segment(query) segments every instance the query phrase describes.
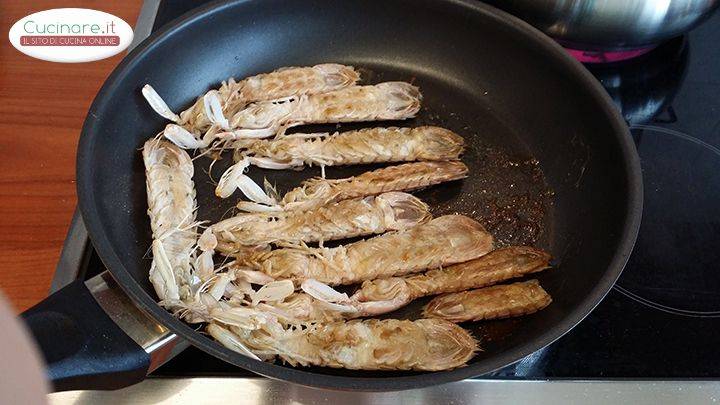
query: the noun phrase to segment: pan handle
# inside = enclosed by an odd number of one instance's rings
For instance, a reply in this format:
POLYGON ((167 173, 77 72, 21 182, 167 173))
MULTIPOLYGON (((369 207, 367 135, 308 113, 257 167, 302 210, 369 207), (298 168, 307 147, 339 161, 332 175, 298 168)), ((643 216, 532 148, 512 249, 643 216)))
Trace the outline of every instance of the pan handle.
POLYGON ((107 271, 85 282, 78 279, 21 314, 45 359, 48 377, 52 382, 55 391, 86 389, 110 390, 125 387, 142 381, 148 373, 185 348, 187 344, 138 308, 131 302, 107 271))

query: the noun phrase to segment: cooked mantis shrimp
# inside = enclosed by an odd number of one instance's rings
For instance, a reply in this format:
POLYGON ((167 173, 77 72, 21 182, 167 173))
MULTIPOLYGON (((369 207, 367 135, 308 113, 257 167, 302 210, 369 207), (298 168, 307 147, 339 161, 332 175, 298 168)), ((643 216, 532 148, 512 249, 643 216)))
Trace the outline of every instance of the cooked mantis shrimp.
MULTIPOLYGON (((218 89, 210 91, 196 101, 193 106, 178 115, 172 112, 168 106, 149 84, 142 88, 142 92, 152 108, 160 115, 174 122, 190 132, 195 134, 206 131, 213 123, 227 121, 226 117, 232 117, 247 105, 253 102, 279 99, 306 94, 323 93, 354 85, 359 79, 359 74, 350 66, 329 63, 306 67, 281 68, 272 72, 249 77, 238 82, 231 78, 218 89)), ((228 129, 229 125, 225 122, 224 129, 228 129)))
POLYGON ((300 125, 411 119, 419 112, 422 96, 418 88, 404 81, 358 86, 359 74, 353 67, 335 64, 285 68, 237 81, 231 79, 197 99, 191 107, 176 115, 149 84, 142 88, 142 93, 156 112, 171 121, 159 136, 145 143, 143 150, 150 221, 153 236, 150 280, 162 304, 185 322, 206 324, 206 332, 228 348, 257 360, 279 360, 294 365, 370 370, 402 370, 435 371, 461 367, 479 350, 477 341, 458 322, 519 316, 543 309, 553 301, 536 280, 504 285, 493 284, 549 269, 550 254, 530 247, 511 247, 494 250, 494 239, 476 220, 460 215, 448 215, 433 219, 426 204, 405 192, 467 177, 469 169, 459 160, 466 146, 462 137, 447 129, 430 126, 411 128, 369 128, 342 132, 286 134, 286 129, 300 125), (243 213, 208 227, 199 236, 192 161, 184 149, 200 149, 215 156, 229 148, 234 154, 234 163, 220 178, 214 193, 224 199, 239 189, 249 200, 236 205, 243 213), (304 182, 281 197, 267 181, 263 188, 244 173, 251 165, 269 169, 296 169, 306 166, 320 166, 322 176, 304 182), (387 314, 421 297, 439 294, 423 308, 423 320, 353 319, 387 314), (325 167, 372 163, 402 163, 343 179, 325 179, 325 167), (329 248, 323 242, 360 236, 367 239, 329 248), (363 283, 352 295, 335 290, 333 286, 363 283), (215 252, 231 257, 232 263, 214 264, 215 252))
POLYGON ((550 254, 532 247, 518 246, 498 249, 476 259, 419 274, 366 281, 352 298, 359 301, 385 301, 404 297, 405 303, 424 296, 475 289, 487 286, 513 278, 517 278, 531 273, 535 273, 549 268, 550 254))
POLYGON ((499 285, 457 293, 452 293, 441 295, 433 299, 423 308, 424 317, 445 319, 456 323, 468 321, 474 321, 515 317, 537 312, 550 304, 552 300, 550 296, 540 285, 536 279, 507 285, 499 285))
POLYGON ((281 310, 271 305, 284 300, 290 295, 296 295, 292 281, 288 280, 271 281, 256 291, 252 287, 241 272, 222 272, 204 282, 196 288, 194 294, 186 299, 174 303, 173 308, 175 315, 191 323, 218 322, 253 329, 272 322, 276 322, 280 319, 287 324, 301 324, 302 320, 292 318, 288 312, 281 310))
POLYGON ((275 279, 293 279, 297 284, 310 278, 329 285, 349 284, 372 279, 421 271, 475 259, 491 251, 493 246, 493 238, 479 223, 467 217, 459 215, 449 215, 434 219, 424 224, 393 233, 388 233, 365 240, 334 248, 286 248, 269 251, 253 252, 238 257, 234 266, 262 272, 275 279))
POLYGON ((279 300, 271 305, 291 315, 287 319, 301 323, 315 321, 329 321, 379 315, 393 311, 406 305, 415 299, 425 296, 451 292, 455 292, 484 287, 513 278, 517 278, 549 268, 550 254, 530 247, 509 247, 496 250, 473 260, 422 273, 398 277, 383 278, 365 282, 352 296, 339 292, 324 284, 312 279, 302 282, 301 289, 306 293, 297 293, 289 295, 283 300, 279 300))
POLYGON ((446 162, 415 162, 387 167, 363 173, 357 176, 343 179, 329 179, 317 177, 306 181, 300 186, 288 192, 276 205, 259 207, 255 204, 250 202, 240 202, 237 207, 246 211, 265 210, 309 210, 340 201, 349 199, 395 191, 411 191, 441 183, 461 179, 467 177, 468 169, 461 161, 448 161, 446 162))
POLYGON ((257 140, 248 144, 243 153, 254 156, 254 164, 269 168, 290 168, 305 165, 331 166, 389 162, 416 161, 436 161, 457 160, 464 149, 464 138, 451 131, 443 128, 431 126, 423 126, 414 128, 382 127, 369 128, 332 134, 295 134, 272 140, 257 140))
POLYGON ((253 202, 269 205, 274 204, 265 193, 246 176, 241 172, 251 164, 270 169, 284 169, 309 165, 320 165, 324 172, 324 167, 328 166, 407 161, 440 161, 457 160, 464 149, 464 139, 450 130, 431 126, 425 126, 414 128, 369 128, 324 136, 309 134, 296 134, 273 140, 257 140, 247 144, 245 148, 239 151, 238 162, 227 170, 220 179, 217 195, 227 198, 237 187, 253 202))
POLYGON ((266 361, 277 357, 294 366, 320 366, 364 370, 407 370, 432 371, 452 369, 464 365, 478 349, 477 341, 464 329, 452 323, 439 319, 422 319, 414 321, 389 319, 383 320, 372 319, 343 322, 319 323, 303 328, 280 329, 272 328, 251 330, 234 326, 216 324, 208 332, 232 350, 244 353, 244 348, 266 361))
POLYGON ((194 282, 191 264, 191 260, 197 237, 195 219, 196 202, 194 184, 192 180, 193 166, 190 158, 187 153, 169 142, 157 139, 151 139, 146 142, 143 148, 143 157, 146 173, 146 184, 148 203, 148 209, 153 237, 152 249, 153 259, 149 275, 150 280, 159 298, 168 304, 190 296, 190 287, 194 282))
POLYGON ((427 205, 417 198, 409 194, 400 192, 390 192, 375 196, 341 201, 337 203, 308 211, 285 211, 270 213, 244 213, 210 226, 218 240, 217 250, 224 253, 233 253, 247 246, 261 246, 273 243, 297 244, 303 242, 312 242, 333 240, 365 235, 382 233, 389 230, 402 230, 428 221, 430 217, 427 205))
POLYGON ((250 105, 233 116, 229 126, 234 130, 226 135, 226 139, 239 139, 247 137, 267 137, 277 134, 283 134, 286 129, 295 126, 307 124, 354 122, 385 120, 400 120, 414 117, 419 111, 422 97, 418 88, 406 82, 386 82, 375 85, 363 86, 353 86, 318 94, 305 94, 281 100, 259 102, 250 105))

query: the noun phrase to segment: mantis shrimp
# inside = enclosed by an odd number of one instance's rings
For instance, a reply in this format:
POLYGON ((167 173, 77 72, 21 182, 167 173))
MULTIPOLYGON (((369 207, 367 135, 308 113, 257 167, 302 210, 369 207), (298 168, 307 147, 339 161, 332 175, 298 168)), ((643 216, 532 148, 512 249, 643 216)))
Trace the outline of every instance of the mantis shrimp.
POLYGON ((269 360, 277 357, 294 366, 316 366, 368 370, 406 370, 433 371, 450 369, 462 366, 478 351, 477 341, 463 328, 441 319, 420 319, 415 321, 388 319, 384 320, 371 319, 312 324, 303 329, 297 328, 268 327, 255 329, 243 328, 231 325, 221 325, 217 322, 209 325, 207 332, 230 349, 243 353, 245 349, 262 359, 269 360))
POLYGON ((149 275, 150 280, 159 298, 168 303, 187 298, 190 294, 190 286, 195 284, 191 263, 191 258, 197 237, 195 218, 196 205, 194 184, 192 180, 193 166, 188 154, 173 144, 159 139, 150 139, 144 145, 142 153, 146 171, 146 182, 148 209, 153 237, 152 249, 153 259, 149 275))
POLYGON ((216 92, 210 92, 203 98, 206 117, 214 124, 201 138, 179 125, 171 124, 166 127, 164 136, 183 148, 207 148, 214 140, 219 139, 225 144, 240 140, 233 148, 241 147, 249 139, 283 135, 288 128, 305 124, 353 122, 383 120, 400 120, 414 117, 420 109, 421 94, 417 88, 405 82, 387 82, 376 85, 366 86, 351 86, 324 93, 312 94, 302 94, 275 100, 254 103, 237 112, 229 122, 224 114, 216 92))
POLYGON ((329 179, 317 177, 306 181, 300 186, 288 192, 278 203, 271 206, 261 206, 251 202, 243 201, 238 204, 238 208, 246 211, 291 210, 310 210, 343 200, 395 191, 412 191, 444 182, 457 180, 467 177, 468 169, 461 161, 441 161, 439 162, 415 162, 387 167, 367 172, 357 176, 343 179, 329 179))
POLYGON ((205 323, 206 332, 226 347, 257 360, 280 360, 291 365, 337 367, 350 369, 439 371, 463 366, 478 350, 478 343, 458 322, 518 316, 538 311, 553 301, 536 280, 501 285, 496 284, 549 268, 550 254, 530 247, 518 246, 493 250, 494 239, 477 221, 458 214, 433 219, 426 204, 405 192, 468 176, 468 168, 459 160, 466 146, 463 138, 450 130, 433 126, 373 128, 330 133, 285 134, 287 129, 298 125, 410 119, 419 112, 422 96, 418 88, 404 81, 358 86, 359 74, 353 67, 335 64, 285 68, 237 81, 231 79, 197 99, 190 108, 176 115, 149 84, 141 90, 151 107, 170 122, 160 136, 146 142, 143 149, 150 221, 153 235, 150 280, 163 306, 188 323, 205 323), (217 152, 227 148, 234 151, 235 162, 221 177, 214 193, 224 199, 239 189, 250 200, 237 203, 243 213, 207 227, 199 236, 192 161, 184 149, 202 149, 217 152), (250 165, 270 169, 298 169, 304 166, 321 166, 321 176, 304 182, 281 197, 267 182, 264 189, 243 173, 250 165), (389 313, 420 297, 439 294, 423 308, 423 320, 353 319, 389 313), (401 163, 342 179, 325 179, 325 167, 374 163, 401 163), (370 238, 330 248, 323 242, 373 234, 370 238), (362 283, 352 294, 337 292, 332 286, 362 283), (215 252, 232 257, 235 261, 215 267, 215 252), (319 241, 318 248, 305 245, 319 241))
POLYGON ((427 205, 417 198, 409 194, 400 192, 389 192, 374 196, 347 200, 308 211, 283 211, 271 213, 244 213, 212 225, 211 228, 218 240, 217 250, 224 253, 233 253, 249 246, 262 246, 273 243, 297 244, 303 242, 325 241, 379 233, 391 230, 402 230, 428 221, 430 217, 427 205))
POLYGON ((464 139, 452 131, 443 128, 431 126, 422 126, 414 128, 382 127, 369 128, 332 134, 296 134, 273 140, 257 140, 247 146, 244 153, 253 155, 258 165, 269 162, 265 167, 286 169, 304 165, 319 165, 328 166, 407 161, 436 161, 457 160, 464 149, 464 139))
POLYGON ((272 72, 249 77, 238 82, 231 78, 218 89, 211 90, 199 99, 188 109, 178 115, 171 111, 165 102, 150 85, 145 85, 141 91, 153 110, 163 117, 175 123, 166 127, 166 136, 179 146, 185 148, 207 147, 210 141, 198 139, 198 134, 205 133, 214 124, 228 129, 227 117, 231 117, 252 102, 280 99, 306 94, 323 93, 354 85, 359 79, 359 73, 350 66, 329 63, 306 67, 298 67, 282 68, 272 72))
POLYGON ((234 264, 235 267, 259 271, 275 279, 291 279, 299 283, 310 278, 331 285, 350 284, 385 276, 400 275, 467 261, 481 256, 491 251, 493 246, 493 238, 478 222, 461 215, 449 215, 440 217, 408 229, 392 233, 388 233, 365 240, 334 248, 287 248, 258 252, 252 252, 239 256, 234 264))
POLYGON ((414 117, 419 111, 422 97, 418 88, 406 82, 386 82, 374 85, 345 87, 337 90, 315 94, 304 94, 280 100, 267 101, 255 103, 236 113, 232 118, 229 126, 230 132, 224 134, 224 139, 233 139, 267 137, 278 134, 284 134, 285 130, 291 127, 308 124, 355 122, 385 120, 400 120, 414 117))
POLYGON ((230 196, 237 186, 252 201, 269 205, 275 203, 258 187, 246 182, 253 182, 247 176, 241 175, 242 171, 251 164, 264 168, 277 169, 284 169, 300 167, 304 165, 320 165, 324 172, 324 166, 346 165, 389 162, 416 161, 451 161, 459 159, 464 149, 464 139, 452 131, 439 127, 423 126, 415 128, 369 128, 330 135, 326 134, 296 134, 273 140, 256 140, 246 145, 240 155, 238 162, 227 170, 220 180, 217 194, 222 197, 230 196))
POLYGON ((394 277, 369 281, 364 282, 359 290, 354 294, 352 298, 359 301, 384 301, 404 296, 404 304, 417 298, 430 295, 468 290, 487 286, 513 278, 517 278, 549 268, 550 255, 542 250, 524 246, 514 246, 499 249, 473 260, 438 269, 431 270, 425 273, 400 277, 394 277))
POLYGON ((440 318, 455 322, 475 321, 493 319, 497 319, 520 316, 536 312, 548 306, 552 301, 550 295, 542 288, 537 280, 532 280, 506 285, 499 285, 456 293, 444 294, 433 299, 423 309, 424 316, 432 318, 440 318))
POLYGON ((339 293, 330 287, 313 279, 305 280, 300 287, 305 293, 295 293, 270 304, 287 314, 286 318, 295 322, 331 321, 336 320, 379 315, 393 311, 420 297, 438 294, 468 290, 487 286, 513 278, 517 278, 549 268, 550 254, 531 247, 517 246, 498 249, 476 259, 419 274, 413 274, 400 277, 382 278, 364 282, 360 288, 351 296, 339 293))

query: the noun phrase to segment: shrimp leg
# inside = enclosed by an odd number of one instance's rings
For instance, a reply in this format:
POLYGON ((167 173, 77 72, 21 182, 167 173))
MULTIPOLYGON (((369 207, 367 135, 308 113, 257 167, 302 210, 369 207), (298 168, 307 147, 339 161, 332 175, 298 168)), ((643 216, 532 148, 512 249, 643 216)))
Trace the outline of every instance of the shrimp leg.
POLYGON ((474 321, 515 317, 537 312, 550 304, 552 300, 550 296, 539 284, 537 280, 524 281, 506 285, 499 285, 457 293, 451 293, 438 296, 429 302, 423 309, 424 316, 431 318, 440 318, 455 322, 474 321))

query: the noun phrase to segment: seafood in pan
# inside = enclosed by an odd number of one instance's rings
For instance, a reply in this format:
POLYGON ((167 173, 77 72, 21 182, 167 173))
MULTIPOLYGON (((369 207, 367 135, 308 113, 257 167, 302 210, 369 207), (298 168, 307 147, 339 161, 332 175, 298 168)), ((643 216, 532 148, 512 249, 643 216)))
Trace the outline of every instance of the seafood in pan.
MULTIPOLYGON (((181 147, 189 149, 207 148, 214 141, 218 139, 225 142, 282 135, 289 128, 300 125, 309 124, 355 122, 383 120, 401 120, 414 117, 420 109, 421 95, 417 87, 403 82, 388 82, 369 86, 350 86, 325 93, 311 94, 305 93, 268 101, 261 101, 251 104, 239 111, 229 121, 224 112, 216 92, 211 91, 203 97, 204 116, 213 124, 202 135, 191 132, 181 125, 169 124, 164 131, 164 136, 181 147)), ((151 87, 145 86, 144 92, 152 107, 163 116, 172 120, 176 118, 167 106, 151 87)))
POLYGON ((290 279, 298 283, 308 279, 313 279, 331 285, 349 284, 377 278, 416 272, 471 260, 490 252, 493 248, 493 238, 479 223, 467 217, 459 215, 450 215, 437 218, 430 221, 402 231, 388 233, 365 240, 334 248, 315 248, 305 247, 276 249, 271 251, 251 252, 237 256, 235 266, 261 272, 275 279, 290 279))
POLYGON ((389 192, 374 196, 345 200, 308 211, 287 211, 264 213, 243 213, 210 226, 218 241, 217 250, 227 254, 242 251, 244 247, 261 246, 269 244, 297 244, 307 242, 326 241, 380 233, 392 230, 403 230, 428 221, 431 217, 427 205, 417 198, 409 194, 401 192, 389 192))
POLYGON ((415 128, 371 128, 332 134, 296 134, 273 140, 256 140, 236 148, 239 161, 227 170, 220 180, 218 196, 228 197, 236 187, 241 189, 245 195, 253 201, 263 203, 268 202, 268 197, 262 193, 258 199, 252 191, 247 193, 247 184, 243 185, 249 178, 236 176, 231 173, 240 173, 251 164, 268 169, 286 169, 309 165, 320 165, 324 177, 325 166, 411 161, 450 161, 458 159, 464 148, 464 139, 451 131, 437 127, 426 126, 415 128))
POLYGON ((287 129, 298 125, 408 119, 414 117, 419 111, 422 97, 418 88, 406 82, 386 82, 381 84, 362 86, 351 86, 324 93, 312 94, 304 94, 282 100, 260 102, 252 104, 235 114, 230 121, 230 128, 235 129, 228 133, 225 139, 235 139, 265 137, 283 133, 287 129))
POLYGON ((232 117, 250 103, 261 101, 280 99, 306 94, 323 93, 354 85, 360 77, 353 67, 336 64, 320 64, 310 67, 293 67, 279 69, 273 72, 252 76, 237 82, 232 77, 218 89, 210 91, 200 98, 189 108, 178 115, 171 111, 165 102, 149 84, 143 87, 142 93, 150 105, 159 115, 173 122, 168 133, 191 134, 189 145, 178 142, 181 146, 196 147, 207 147, 198 136, 207 131, 214 124, 227 128, 227 117, 232 117))
POLYGON ((279 360, 294 366, 317 366, 369 370, 405 370, 434 371, 462 367, 478 350, 478 342, 457 322, 501 318, 532 313, 550 305, 551 299, 536 280, 503 285, 496 284, 549 269, 550 254, 531 247, 513 246, 494 250, 494 238, 478 221, 463 215, 447 215, 432 219, 428 205, 408 192, 469 176, 467 166, 460 161, 466 145, 461 136, 447 129, 433 126, 376 127, 333 133, 285 133, 287 129, 298 125, 410 119, 419 112, 422 96, 418 87, 401 81, 358 86, 359 75, 353 67, 335 64, 322 64, 309 67, 286 68, 236 81, 232 79, 199 98, 191 108, 176 115, 149 85, 142 92, 155 112, 171 121, 160 135, 148 141, 143 148, 150 220, 153 237, 150 279, 162 305, 189 323, 205 323, 205 331, 226 347, 256 360, 279 360), (250 200, 237 203, 242 213, 214 224, 197 221, 192 160, 183 149, 208 149, 216 159, 227 148, 236 162, 220 177, 214 194, 226 199, 238 189, 250 200), (322 176, 305 181, 281 197, 267 181, 264 189, 244 173, 251 166, 279 170, 319 166, 322 176), (436 294, 418 320, 362 319, 392 312, 418 298, 436 294), (343 179, 326 179, 326 167, 372 163, 400 163, 343 179), (350 294, 337 291, 334 286, 362 283, 350 294), (344 239, 368 237, 353 243, 344 239), (326 248, 327 241, 338 243, 326 248))
POLYGON ((550 255, 542 250, 523 246, 516 246, 499 249, 473 260, 421 273, 398 277, 380 278, 365 282, 350 296, 336 291, 327 285, 311 279, 302 283, 301 288, 304 292, 291 294, 281 300, 270 304, 285 314, 284 321, 288 323, 304 323, 316 321, 328 321, 381 315, 396 310, 421 297, 446 293, 457 292, 484 287, 544 270, 549 268, 550 255))
POLYGON ((362 286, 349 298, 351 302, 356 302, 365 307, 374 308, 377 314, 397 309, 418 298, 425 296, 462 291, 491 285, 514 278, 518 278, 550 268, 550 255, 542 250, 524 246, 514 246, 495 250, 476 259, 437 269, 433 269, 421 274, 414 274, 402 277, 380 278, 363 282, 362 286))
POLYGON ((363 173, 357 176, 343 179, 330 179, 318 177, 305 181, 298 187, 286 193, 281 200, 269 206, 260 205, 245 201, 238 203, 238 208, 244 211, 310 210, 344 200, 396 191, 411 191, 442 183, 461 179, 467 177, 468 169, 466 165, 459 161, 413 162, 383 168, 363 173))
POLYGON ((483 287, 510 279, 517 278, 550 268, 550 255, 542 250, 524 246, 513 246, 496 250, 476 259, 419 274, 402 277, 382 278, 364 282, 359 290, 352 296, 359 301, 381 301, 393 299, 403 295, 408 301, 424 296, 461 291, 483 287))
POLYGON ((464 149, 464 139, 448 129, 430 126, 423 126, 415 128, 371 128, 332 134, 295 134, 272 140, 256 140, 235 149, 239 152, 238 162, 227 170, 222 176, 218 185, 217 196, 228 197, 237 187, 254 202, 265 203, 272 202, 268 196, 261 191, 256 191, 257 187, 247 183, 251 179, 240 174, 251 164, 268 169, 288 169, 308 165, 319 165, 323 171, 326 166, 415 161, 453 161, 459 158, 464 149))
POLYGON ((151 139, 146 142, 142 151, 146 174, 146 184, 149 216, 153 237, 152 249, 153 259, 150 271, 150 280, 161 301, 170 302, 187 299, 190 294, 190 287, 194 282, 191 265, 192 255, 197 240, 195 217, 196 205, 194 184, 192 179, 193 167, 190 157, 185 151, 166 141, 159 139, 151 139))
POLYGON ((445 161, 458 159, 464 148, 464 139, 450 130, 432 126, 423 126, 414 128, 370 128, 331 134, 296 134, 273 140, 257 140, 244 147, 243 153, 255 156, 254 162, 261 166, 266 162, 265 167, 286 169, 304 165, 328 166, 407 161, 445 161))
MULTIPOLYGON (((208 333, 221 341, 227 340, 237 343, 262 359, 271 360, 277 357, 291 365, 314 366, 368 370, 404 370, 433 371, 451 369, 464 365, 478 349, 477 341, 465 330, 452 323, 439 319, 420 319, 415 321, 390 319, 384 320, 369 319, 344 322, 320 323, 301 329, 282 329, 281 327, 251 330, 244 328, 214 324, 209 325, 208 333)), ((243 349, 234 344, 230 347, 242 353, 243 349)))
POLYGON ((552 300, 549 294, 542 288, 537 280, 531 280, 507 285, 500 285, 467 291, 440 295, 429 302, 423 309, 423 315, 427 317, 444 319, 454 322, 474 321, 512 317, 530 314, 538 311, 549 305, 552 300))

